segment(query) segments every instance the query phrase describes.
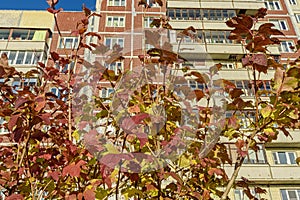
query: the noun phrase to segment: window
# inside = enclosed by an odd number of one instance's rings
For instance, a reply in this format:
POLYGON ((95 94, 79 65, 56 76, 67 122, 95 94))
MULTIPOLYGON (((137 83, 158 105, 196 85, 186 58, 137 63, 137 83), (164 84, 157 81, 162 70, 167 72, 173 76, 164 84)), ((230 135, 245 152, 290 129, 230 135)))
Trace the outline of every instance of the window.
MULTIPOLYGON (((264 146, 260 144, 257 145, 258 149, 256 151, 252 149, 249 149, 248 152, 247 156, 245 157, 244 164, 266 164, 267 162, 264 146)), ((238 156, 236 144, 227 144, 227 147, 229 154, 230 159, 234 162, 236 161, 238 156)), ((242 114, 238 113, 234 115, 236 116, 240 119, 241 119, 246 116, 245 115, 243 116, 242 114)), ((226 118, 228 118, 232 117, 233 113, 229 112, 226 112, 226 118)), ((251 120, 250 118, 249 121, 251 120)))
POLYGON ((46 35, 47 35, 47 31, 46 30, 42 30, 24 29, 0 29, 0 40, 30 40, 41 41, 45 41, 46 35))
POLYGON ((68 99, 66 98, 67 94, 66 90, 62 91, 62 90, 56 87, 52 87, 54 88, 51 88, 50 92, 54 94, 57 98, 63 100, 61 101, 65 101, 68 99))
POLYGON ((42 52, 26 51, 1 51, 1 53, 0 54, 5 53, 7 54, 8 58, 8 63, 11 65, 16 65, 14 64, 21 65, 33 65, 37 64, 37 62, 41 61, 42 56, 42 52))
POLYGON ((202 90, 207 89, 207 85, 203 83, 199 83, 193 80, 188 80, 188 84, 191 89, 194 90, 198 89, 202 90))
POLYGON ((289 0, 290 4, 293 5, 297 5, 297 0, 289 0))
POLYGON ((8 40, 10 33, 10 29, 0 29, 0 40, 8 40))
POLYGON ((254 91, 253 84, 248 80, 232 80, 234 81, 230 81, 235 84, 236 88, 240 89, 245 93, 240 96, 252 96, 254 95, 254 91))
POLYGON ((55 67, 62 73, 67 73, 70 65, 70 70, 72 71, 74 69, 75 63, 76 62, 72 61, 68 64, 64 64, 66 65, 62 66, 58 63, 55 63, 55 67))
POLYGON ((168 9, 167 14, 167 16, 171 18, 171 19, 184 20, 197 20, 201 19, 208 20, 228 20, 228 19, 233 17, 236 16, 236 11, 234 10, 228 10, 214 9, 210 10, 204 9, 206 10, 198 9, 168 9))
POLYGON ((12 36, 11 35, 12 39, 17 40, 32 40, 35 33, 35 30, 25 29, 13 29, 12 36))
POLYGON ((276 164, 296 164, 296 156, 295 152, 273 152, 273 157, 275 165, 276 164))
POLYGON ((233 63, 223 63, 222 65, 222 69, 235 69, 235 64, 233 63))
POLYGON ((151 7, 159 7, 159 3, 158 5, 154 0, 146 0, 147 4, 151 7))
POLYGON ((8 128, 7 130, 4 126, 5 121, 6 122, 1 116, 0 118, 0 135, 3 134, 8 133, 8 128))
POLYGON ((279 1, 275 1, 269 0, 271 1, 265 1, 265 7, 269 10, 281 10, 280 2, 279 1))
MULTIPOLYGON (((230 33, 229 31, 205 31, 204 33, 205 37, 205 41, 208 43, 232 43, 232 40, 229 40, 228 37, 230 33)), ((201 39, 202 35, 199 35, 199 32, 198 34, 198 38, 201 39)))
POLYGON ((288 28, 287 24, 285 20, 272 20, 274 19, 270 20, 269 21, 274 24, 276 29, 281 30, 288 30, 288 28))
MULTIPOLYGON (((242 189, 235 189, 234 192, 234 199, 237 200, 249 200, 248 196, 244 193, 242 189)), ((251 194, 257 199, 261 199, 260 198, 259 194, 255 193, 255 192, 254 190, 250 190, 251 194)))
POLYGON ((263 147, 261 146, 263 145, 258 145, 258 150, 256 151, 252 150, 254 149, 250 149, 248 150, 248 154, 245 158, 244 163, 249 164, 256 164, 254 163, 260 164, 258 163, 263 164, 267 163, 263 147))
POLYGON ((102 103, 108 103, 112 100, 109 99, 114 92, 114 89, 112 88, 103 88, 100 93, 100 98, 104 98, 104 102, 102 103))
MULTIPOLYGON (((300 23, 300 14, 295 14, 295 16, 297 20, 298 23, 300 23)), ((1 36, 0 38, 1 40, 1 36)))
POLYGON ((78 37, 62 37, 61 39, 60 37, 59 48, 73 49, 78 47, 78 37))
POLYGON ((119 70, 123 71, 123 63, 121 62, 113 62, 115 63, 108 64, 107 63, 106 68, 110 70, 115 71, 116 74, 119 74, 119 70))
POLYGON ((108 0, 108 6, 125 6, 125 0, 108 0))
POLYGON ((123 27, 125 26, 124 21, 125 23, 125 17, 117 16, 108 16, 107 19, 107 24, 106 22, 107 27, 123 27))
POLYGON ((281 199, 284 200, 300 200, 300 189, 281 189, 280 191, 281 195, 281 199))
POLYGON ((112 48, 116 45, 119 45, 122 49, 124 46, 124 38, 114 38, 109 37, 105 38, 105 45, 111 49, 114 49, 112 48))
POLYGON ((292 41, 282 41, 280 44, 280 52, 292 53, 293 51, 294 50, 290 48, 294 46, 294 42, 292 41))
POLYGON ((151 28, 150 25, 152 22, 154 18, 155 17, 150 16, 152 17, 147 16, 149 17, 144 17, 144 28, 151 28))
POLYGON ((19 79, 14 79, 12 83, 13 88, 14 92, 16 92, 22 90, 22 88, 26 86, 30 87, 31 90, 34 86, 36 86, 38 81, 37 78, 26 78, 21 80, 19 79))

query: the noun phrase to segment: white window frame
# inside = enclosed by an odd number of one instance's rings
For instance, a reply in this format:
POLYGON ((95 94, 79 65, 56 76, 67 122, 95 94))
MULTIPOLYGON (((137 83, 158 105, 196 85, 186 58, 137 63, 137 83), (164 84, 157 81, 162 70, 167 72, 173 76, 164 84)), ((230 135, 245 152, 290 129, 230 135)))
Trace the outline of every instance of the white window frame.
POLYGON ((290 4, 293 5, 297 5, 297 0, 289 0, 290 4))
MULTIPOLYGON (((235 189, 234 192, 234 200, 249 200, 249 199, 242 189, 235 189)), ((253 189, 250 189, 251 194, 259 200, 260 199, 260 195, 256 193, 255 192, 253 189)))
POLYGON ((143 22, 144 28, 151 28, 150 25, 152 23, 153 19, 157 18, 153 16, 145 16, 144 19, 144 24, 143 22))
POLYGON ((300 13, 296 13, 295 16, 296 19, 299 24, 300 22, 300 13))
POLYGON ((285 31, 289 29, 287 24, 286 20, 280 19, 269 19, 269 22, 274 24, 276 29, 280 30, 284 30, 285 31))
POLYGON ((77 37, 72 37, 68 36, 66 37, 60 37, 58 45, 58 49, 59 48, 74 49, 78 47, 79 43, 79 38, 77 37), (69 41, 70 39, 70 43, 69 41))
POLYGON ((262 145, 258 144, 260 145, 257 145, 258 149, 257 151, 252 150, 254 149, 249 149, 248 152, 247 156, 245 157, 244 164, 265 164, 267 163, 266 154, 265 156, 265 151, 262 145))
POLYGON ((102 88, 102 90, 100 90, 100 98, 102 98, 107 99, 102 103, 107 103, 111 102, 110 95, 114 93, 114 89, 112 88, 102 88))
POLYGON ((124 38, 107 37, 106 37, 105 38, 105 45, 111 49, 112 49, 115 44, 121 45, 119 46, 122 48, 124 48, 124 38))
POLYGON ((284 200, 300 200, 300 189, 280 189, 281 199, 284 200), (290 197, 290 194, 292 191, 295 195, 296 199, 294 197, 290 197))
POLYGON ((290 40, 292 41, 281 41, 280 44, 280 51, 283 53, 292 53, 294 52, 293 49, 290 48, 290 46, 294 46, 294 41, 290 40))
POLYGON ((125 17, 123 16, 107 16, 106 21, 106 26, 109 27, 125 27, 125 17))
POLYGON ((265 1, 265 5, 268 10, 281 10, 282 8, 280 2, 281 1, 275 0, 271 0, 269 1, 265 1))
POLYGON ((70 64, 70 70, 72 71, 73 70, 75 66, 75 62, 73 61, 72 60, 69 64, 65 64, 64 68, 63 66, 62 66, 57 62, 56 61, 55 66, 59 71, 61 73, 66 73, 67 72, 69 67, 68 67, 70 64))
POLYGON ((118 70, 119 68, 122 72, 123 70, 123 62, 120 62, 118 61, 110 64, 106 64, 106 68, 109 70, 111 70, 115 72, 115 74, 119 74, 119 70, 118 70))
POLYGON ((62 99, 61 100, 66 102, 67 98, 65 97, 61 98, 61 96, 66 94, 67 93, 65 89, 62 94, 61 89, 62 88, 55 87, 51 87, 50 90, 50 92, 54 94, 58 99, 62 99))
POLYGON ((0 54, 6 53, 8 58, 8 64, 11 65, 34 65, 38 62, 42 60, 42 53, 41 51, 37 52, 33 51, 1 51, 0 54), (28 57, 26 56, 30 55, 31 53, 31 56, 28 63, 28 57), (11 57, 14 53, 15 54, 13 58, 11 57))
POLYGON ((222 69, 235 69, 236 68, 234 63, 222 63, 222 69))
POLYGON ((1 117, 0 118, 0 136, 1 134, 5 134, 9 133, 9 130, 4 127, 3 124, 7 122, 1 117))
POLYGON ((146 0, 147 4, 151 7, 160 7, 158 3, 154 2, 154 0, 146 0))
POLYGON ((125 6, 126 4, 126 0, 108 0, 108 6, 125 6))
POLYGON ((295 165, 297 164, 295 160, 296 160, 297 157, 296 152, 286 151, 288 152, 282 151, 277 151, 279 152, 274 152, 272 153, 273 155, 274 164, 279 165, 295 165), (287 162, 282 162, 281 163, 279 154, 283 155, 285 157, 285 161, 287 162), (294 159, 290 158, 293 157, 294 157, 294 159))

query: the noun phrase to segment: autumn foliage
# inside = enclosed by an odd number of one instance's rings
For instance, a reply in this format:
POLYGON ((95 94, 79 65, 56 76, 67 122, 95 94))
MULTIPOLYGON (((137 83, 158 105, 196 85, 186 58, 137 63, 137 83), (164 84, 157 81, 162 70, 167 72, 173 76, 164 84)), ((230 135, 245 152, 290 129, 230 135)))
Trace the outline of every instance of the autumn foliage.
MULTIPOLYGON (((24 74, 11 67, 0 65, 0 77, 3 81, 0 86, 0 117, 5 119, 4 127, 9 130, 9 134, 0 139, 11 144, 0 148, 0 188, 8 199, 105 199, 109 197, 117 199, 121 197, 136 199, 213 199, 217 197, 226 199, 228 194, 221 189, 223 187, 229 190, 234 186, 244 187, 248 198, 252 197, 246 178, 234 183, 238 176, 228 177, 222 166, 226 163, 235 167, 236 171, 241 166, 249 148, 256 151, 258 143, 266 143, 276 139, 278 134, 289 136, 289 129, 299 129, 299 94, 300 68, 296 63, 286 70, 268 54, 268 46, 278 44, 279 40, 274 37, 283 33, 273 28, 274 24, 266 23, 256 29, 252 28, 267 12, 261 8, 255 16, 241 15, 233 18, 225 23, 232 29, 229 39, 235 40, 243 44, 248 53, 243 57, 243 67, 252 71, 253 79, 248 87, 253 89, 255 101, 247 101, 242 98, 243 91, 226 79, 213 79, 221 69, 221 65, 211 66, 206 74, 190 68, 180 68, 180 64, 188 61, 172 49, 172 45, 167 42, 161 46, 157 43, 158 31, 145 32, 147 43, 155 47, 139 56, 141 62, 140 71, 116 72, 106 69, 102 62, 91 63, 75 53, 81 48, 90 50, 95 54, 106 55, 105 63, 111 63, 123 59, 121 46, 115 45, 111 51, 102 44, 86 43, 85 37, 94 37, 101 39, 100 35, 94 32, 87 32, 88 20, 91 16, 102 17, 83 6, 85 18, 79 19, 72 33, 79 36, 80 42, 73 57, 67 58, 51 51, 51 59, 63 66, 73 61, 84 66, 90 73, 74 74, 70 69, 66 72, 68 79, 62 79, 62 74, 55 68, 40 62, 36 68, 24 74), (258 90, 260 81, 258 74, 270 71, 275 70, 271 91, 258 90), (110 88, 114 88, 114 96, 106 100, 95 95, 107 87, 100 85, 90 85, 82 79, 87 79, 94 83, 105 80, 110 83, 110 88), (36 75, 39 79, 39 86, 24 85, 19 88, 11 87, 11 80, 16 77, 22 79, 36 75), (238 116, 245 116, 248 108, 255 111, 255 118, 246 131, 241 129, 238 116), (220 138, 235 142, 237 148, 238 160, 231 160, 225 145, 221 142, 220 138), (216 94, 221 92, 227 95, 222 106, 212 104, 212 100, 216 94), (192 90, 185 85, 188 80, 193 80, 200 84, 204 85, 203 90, 192 90), (152 79, 157 73, 156 65, 163 69, 163 75, 159 77, 160 83, 152 79), (60 92, 59 97, 49 91, 49 85, 59 88, 60 92), (83 88, 91 88, 94 95, 92 99, 84 92, 80 92, 83 88), (226 110, 237 114, 227 118, 223 117, 225 104, 226 110), (166 75, 171 71, 179 71, 177 75, 166 75), (267 95, 268 100, 260 98, 267 95), (198 105, 200 101, 206 104, 198 105)), ((152 25, 158 29, 172 29, 166 18, 160 18, 153 21, 152 25)), ((182 37, 193 37, 197 30, 191 26, 181 32, 182 37)), ((54 7, 58 1, 50 1, 49 12, 55 14, 61 12, 54 7)), ((267 192, 256 186, 256 193, 267 192)), ((140 1, 139 5, 149 7, 145 1, 140 1)), ((161 5, 162 1, 154 1, 161 5)))

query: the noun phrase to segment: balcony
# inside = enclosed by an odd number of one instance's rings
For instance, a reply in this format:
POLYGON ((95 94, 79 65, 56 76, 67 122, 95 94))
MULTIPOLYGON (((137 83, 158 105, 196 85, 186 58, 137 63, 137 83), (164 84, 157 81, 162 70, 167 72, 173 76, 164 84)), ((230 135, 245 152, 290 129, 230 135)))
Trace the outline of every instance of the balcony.
POLYGON ((0 40, 0 50, 40 50, 44 51, 44 49, 48 49, 48 46, 46 42, 44 41, 25 40, 0 40))
POLYGON ((180 45, 179 52, 178 49, 178 44, 173 44, 173 51, 176 52, 178 51, 180 55, 189 60, 190 59, 228 59, 230 55, 234 54, 235 55, 243 55, 246 53, 241 45, 242 44, 222 43, 206 43, 208 44, 202 43, 184 43, 180 45))
MULTIPOLYGON (((272 165, 272 166, 268 164, 244 164, 241 169, 239 173, 238 178, 244 177, 250 180, 250 181, 254 181, 257 183, 267 184, 272 183, 280 184, 281 183, 300 183, 300 167, 296 165, 272 165)), ((230 178, 234 170, 234 166, 225 165, 224 168, 227 173, 227 174, 230 178)))
POLYGON ((171 0, 169 1, 168 2, 168 8, 203 8, 210 9, 208 8, 217 9, 248 9, 248 13, 247 11, 246 14, 253 14, 253 11, 255 11, 262 7, 264 7, 264 3, 262 1, 252 0, 247 1, 245 0, 217 0, 213 1, 209 0, 204 0, 200 1, 196 0, 187 1, 181 0, 171 0))
POLYGON ((181 29, 181 30, 185 29, 190 26, 193 26, 195 29, 200 30, 232 30, 232 28, 228 27, 225 22, 227 19, 225 20, 218 21, 216 20, 203 20, 203 24, 200 20, 179 20, 173 21, 173 20, 169 22, 173 29, 181 29))

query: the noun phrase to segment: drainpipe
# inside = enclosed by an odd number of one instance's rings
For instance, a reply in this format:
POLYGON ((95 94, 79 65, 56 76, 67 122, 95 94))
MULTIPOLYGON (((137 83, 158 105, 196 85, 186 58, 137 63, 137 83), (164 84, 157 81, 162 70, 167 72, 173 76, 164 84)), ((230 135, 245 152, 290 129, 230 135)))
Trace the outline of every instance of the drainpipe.
POLYGON ((295 16, 291 8, 290 4, 288 0, 284 0, 285 4, 287 8, 288 14, 290 18, 292 23, 298 39, 300 38, 300 33, 297 21, 295 16))

